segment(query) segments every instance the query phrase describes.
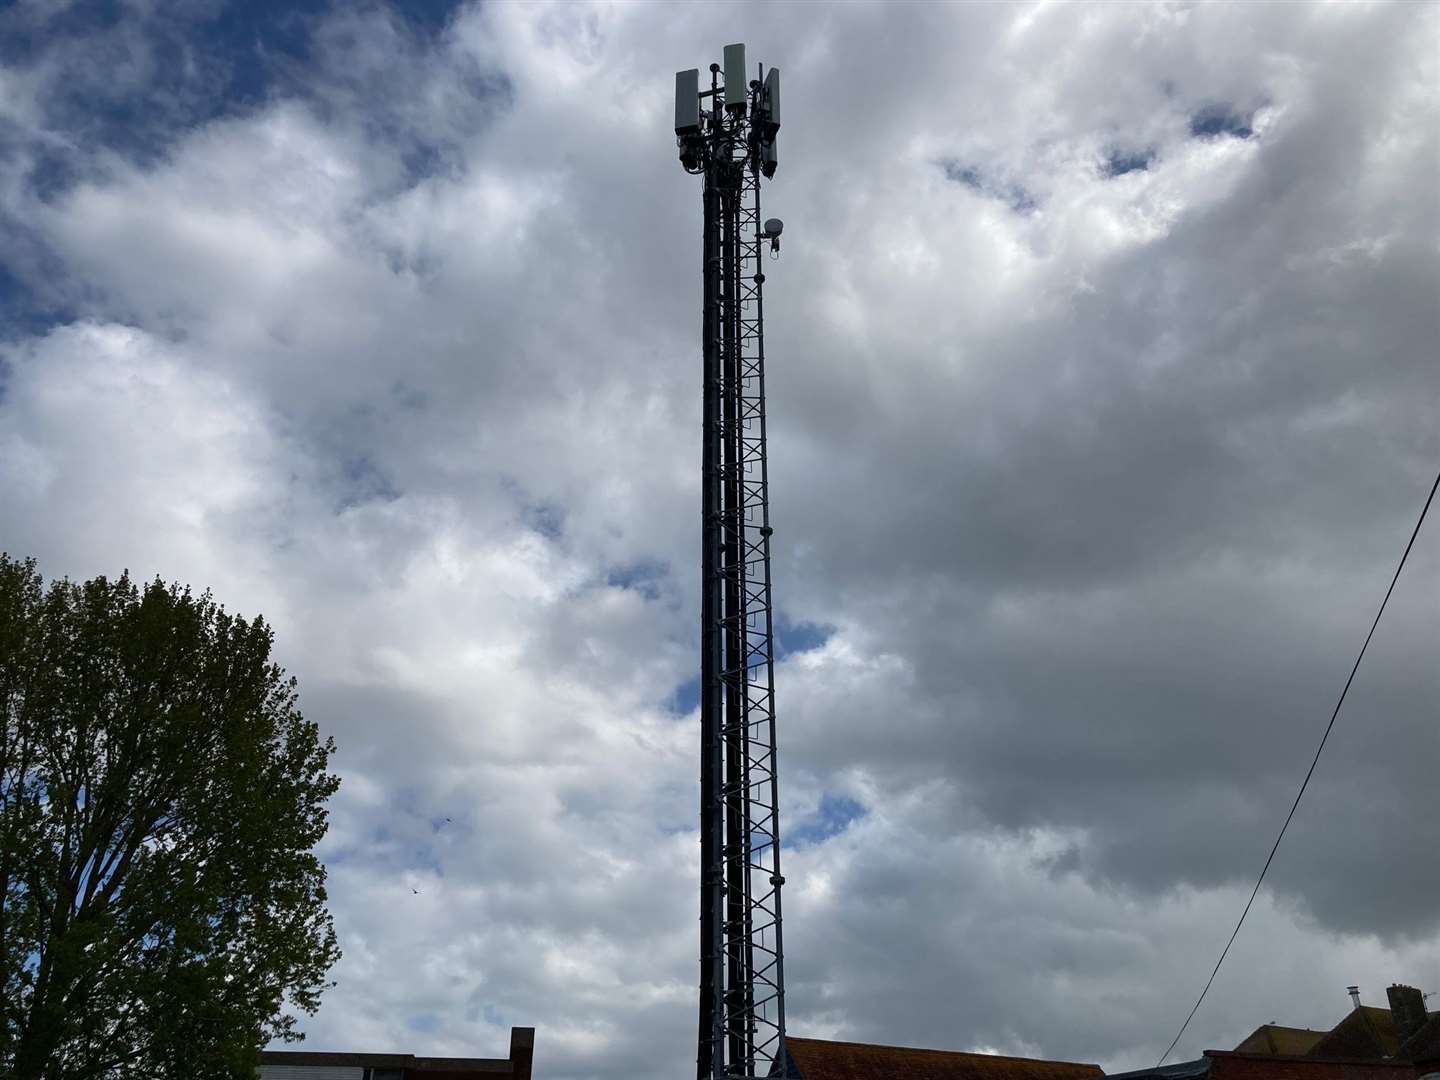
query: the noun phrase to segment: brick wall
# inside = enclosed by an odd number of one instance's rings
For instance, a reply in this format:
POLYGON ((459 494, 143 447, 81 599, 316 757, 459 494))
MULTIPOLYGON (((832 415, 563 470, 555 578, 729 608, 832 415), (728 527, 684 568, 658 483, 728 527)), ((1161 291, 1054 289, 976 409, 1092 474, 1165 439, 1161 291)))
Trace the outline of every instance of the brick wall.
POLYGON ((1413 1080, 1417 1075, 1414 1065, 1406 1063, 1287 1057, 1207 1050, 1206 1055, 1212 1062, 1210 1077, 1214 1080, 1413 1080))

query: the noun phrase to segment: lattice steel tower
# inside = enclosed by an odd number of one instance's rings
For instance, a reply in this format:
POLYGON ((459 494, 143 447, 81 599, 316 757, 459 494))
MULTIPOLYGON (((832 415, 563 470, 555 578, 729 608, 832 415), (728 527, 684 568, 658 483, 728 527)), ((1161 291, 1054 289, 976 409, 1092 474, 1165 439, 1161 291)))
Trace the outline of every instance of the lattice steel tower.
POLYGON ((702 1080, 763 1076, 784 1059, 785 1028, 775 719, 771 547, 767 473, 762 290, 764 248, 778 253, 780 221, 760 222, 760 181, 775 173, 780 106, 778 70, 757 67, 757 79, 748 79, 743 44, 724 48, 724 66, 710 64, 710 88, 701 91, 698 68, 676 73, 676 131, 680 160, 687 172, 703 177, 704 231, 701 678, 701 959, 697 1076, 702 1080))

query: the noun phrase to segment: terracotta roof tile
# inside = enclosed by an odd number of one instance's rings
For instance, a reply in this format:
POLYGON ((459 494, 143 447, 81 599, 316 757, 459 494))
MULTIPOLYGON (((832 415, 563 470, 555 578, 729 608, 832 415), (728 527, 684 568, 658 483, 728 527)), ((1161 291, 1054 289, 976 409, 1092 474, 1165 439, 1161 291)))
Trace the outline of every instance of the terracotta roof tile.
POLYGON ((1362 1006, 1356 1008, 1327 1033, 1307 1052, 1309 1056, 1341 1058, 1376 1058, 1393 1056, 1400 1046, 1389 1009, 1372 1006, 1362 1006))
POLYGON ((1078 1080, 1105 1075, 1098 1065, 1049 1061, 972 1053, 920 1049, 787 1037, 790 1056, 803 1080, 1013 1080, 1078 1080))
POLYGON ((1234 1048, 1236 1052, 1263 1053, 1283 1055, 1302 1055, 1307 1053, 1328 1033, 1321 1031, 1288 1027, 1266 1023, 1258 1028, 1241 1043, 1234 1048))
POLYGON ((1400 1048, 1398 1056, 1420 1062, 1440 1062, 1440 1012, 1430 1013, 1425 1023, 1400 1048))

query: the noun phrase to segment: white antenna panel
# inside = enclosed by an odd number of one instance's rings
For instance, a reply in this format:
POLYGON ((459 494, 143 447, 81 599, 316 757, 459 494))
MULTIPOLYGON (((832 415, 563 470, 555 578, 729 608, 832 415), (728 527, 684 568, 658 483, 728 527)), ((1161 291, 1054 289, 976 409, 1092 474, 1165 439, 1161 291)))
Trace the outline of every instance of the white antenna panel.
POLYGON ((700 128, 699 69, 689 69, 675 73, 675 134, 684 135, 698 132, 700 128))
POLYGON ((745 59, 745 47, 743 43, 724 46, 725 105, 729 111, 744 113, 749 97, 748 80, 745 59))

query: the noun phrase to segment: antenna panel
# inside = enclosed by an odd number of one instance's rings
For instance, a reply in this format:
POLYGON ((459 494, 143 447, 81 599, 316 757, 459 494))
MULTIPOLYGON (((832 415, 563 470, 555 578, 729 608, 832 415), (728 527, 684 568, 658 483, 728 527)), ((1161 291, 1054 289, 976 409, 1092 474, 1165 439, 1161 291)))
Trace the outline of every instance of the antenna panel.
POLYGON ((768 128, 771 135, 781 127, 780 90, 779 69, 771 68, 767 74, 764 83, 763 100, 767 115, 768 128))
POLYGON ((776 145, 773 137, 761 143, 760 152, 761 169, 764 176, 768 179, 773 177, 778 165, 776 145))
POLYGON ((743 43, 724 46, 725 101, 727 110, 739 113, 744 112, 748 103, 749 93, 745 57, 745 47, 743 43))
POLYGON ((680 136, 696 133, 700 130, 699 69, 689 69, 675 73, 675 133, 680 136))

